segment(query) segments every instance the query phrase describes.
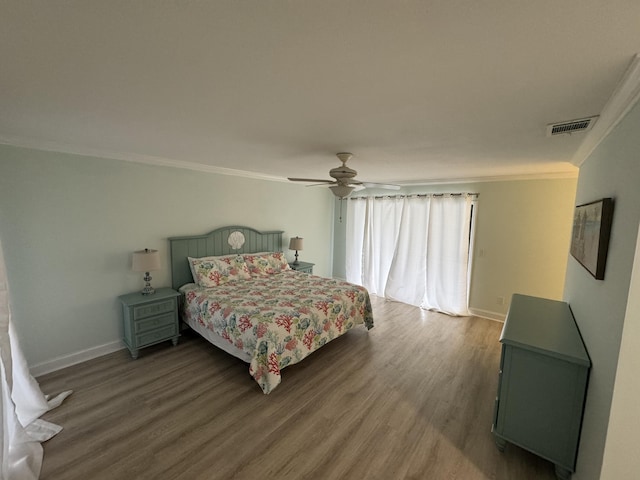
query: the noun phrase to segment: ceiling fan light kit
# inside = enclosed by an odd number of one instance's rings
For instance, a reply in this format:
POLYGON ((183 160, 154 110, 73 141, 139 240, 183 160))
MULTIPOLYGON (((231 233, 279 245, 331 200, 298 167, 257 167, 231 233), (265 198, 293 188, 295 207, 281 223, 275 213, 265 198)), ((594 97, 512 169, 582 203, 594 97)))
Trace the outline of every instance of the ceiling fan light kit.
POLYGON ((329 174, 334 180, 298 178, 287 178, 291 181, 298 182, 312 182, 318 185, 328 185, 336 197, 343 199, 349 196, 357 187, 364 188, 379 188, 397 190, 401 188, 397 185, 385 184, 379 184, 371 182, 363 182, 355 179, 357 171, 347 166, 346 162, 352 158, 353 154, 346 152, 341 152, 336 154, 342 163, 342 165, 329 170, 329 174))
POLYGON ((347 197, 352 193, 355 188, 355 187, 347 185, 333 185, 329 187, 336 197, 342 199, 347 197))

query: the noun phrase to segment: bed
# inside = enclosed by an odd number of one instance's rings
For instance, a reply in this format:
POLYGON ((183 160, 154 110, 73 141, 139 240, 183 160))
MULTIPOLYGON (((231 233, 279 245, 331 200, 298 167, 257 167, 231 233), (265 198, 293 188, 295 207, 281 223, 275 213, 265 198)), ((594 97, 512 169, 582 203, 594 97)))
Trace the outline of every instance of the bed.
POLYGON ((183 294, 181 301, 181 319, 212 344, 249 364, 249 372, 266 395, 281 383, 281 369, 299 362, 332 340, 344 334, 357 325, 362 325, 368 329, 373 328, 373 317, 369 294, 364 287, 337 280, 307 274, 290 269, 282 250, 282 231, 261 232, 248 227, 230 226, 217 229, 205 235, 170 238, 172 286, 183 294))

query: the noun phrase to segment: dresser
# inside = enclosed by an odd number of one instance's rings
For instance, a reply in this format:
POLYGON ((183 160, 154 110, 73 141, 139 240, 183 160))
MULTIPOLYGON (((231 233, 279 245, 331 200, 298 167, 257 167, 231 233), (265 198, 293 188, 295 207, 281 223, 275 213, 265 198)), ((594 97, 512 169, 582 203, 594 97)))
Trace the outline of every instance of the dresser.
POLYGON ((124 334, 123 340, 135 360, 138 356, 139 349, 158 343, 169 340, 176 346, 179 335, 178 300, 181 294, 170 288, 158 288, 154 294, 144 295, 138 292, 120 296, 119 299, 122 305, 124 334))
POLYGON ((290 263, 289 264, 290 268, 294 270, 306 273, 311 274, 313 273, 313 269, 314 263, 302 262, 298 262, 298 264, 290 263))
POLYGON ((515 294, 512 299, 500 339, 502 347, 498 386, 492 430, 498 449, 503 452, 508 442, 517 445, 554 463, 557 478, 567 480, 575 470, 590 361, 568 303, 523 295, 515 294))

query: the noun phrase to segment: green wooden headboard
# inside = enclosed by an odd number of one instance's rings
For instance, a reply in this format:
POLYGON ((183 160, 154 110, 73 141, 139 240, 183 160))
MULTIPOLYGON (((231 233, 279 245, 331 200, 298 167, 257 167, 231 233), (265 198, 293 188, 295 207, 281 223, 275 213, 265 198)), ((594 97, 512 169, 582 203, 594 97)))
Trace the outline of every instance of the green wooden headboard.
MULTIPOLYGON (((187 257, 193 257, 216 256, 220 255, 265 252, 282 251, 282 237, 283 231, 275 231, 261 232, 252 228, 240 226, 227 226, 216 229, 205 235, 187 236, 169 238, 170 248, 170 257, 172 281, 172 288, 177 289, 184 284, 193 282, 192 276, 188 263, 187 257), (229 236, 235 232, 240 232, 244 237, 244 244, 238 249, 233 249, 229 242, 229 236)), ((234 234, 232 240, 240 235, 234 234)))

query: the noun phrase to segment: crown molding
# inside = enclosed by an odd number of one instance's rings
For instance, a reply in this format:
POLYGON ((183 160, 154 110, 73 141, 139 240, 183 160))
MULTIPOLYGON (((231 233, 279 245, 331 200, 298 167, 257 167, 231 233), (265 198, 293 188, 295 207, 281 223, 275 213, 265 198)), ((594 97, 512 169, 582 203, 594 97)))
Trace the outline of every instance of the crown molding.
MULTIPOLYGON (((118 152, 74 146, 55 142, 43 141, 37 141, 20 137, 13 137, 0 134, 0 144, 38 150, 86 156, 175 168, 184 169, 208 173, 241 177, 260 180, 283 182, 288 182, 287 178, 234 169, 201 164, 196 162, 182 161, 156 156, 118 152)), ((564 179, 578 178, 578 168, 574 171, 564 172, 545 172, 529 174, 501 175, 481 177, 426 179, 413 182, 393 182, 402 187, 472 183, 529 180, 564 179)))
POLYGON ((116 160, 160 166, 192 170, 206 173, 210 173, 256 179, 260 180, 279 181, 287 181, 286 178, 246 171, 202 164, 194 162, 173 160, 168 158, 147 155, 117 152, 61 144, 56 142, 38 141, 23 138, 0 135, 0 144, 46 151, 111 159, 116 160))
POLYGON ((625 116, 640 98, 640 54, 636 54, 632 60, 623 77, 610 97, 602 111, 598 120, 593 127, 587 134, 572 159, 572 163, 579 167, 625 116))
POLYGON ((424 186, 431 185, 445 185, 454 184, 477 183, 511 181, 534 180, 565 179, 577 179, 579 174, 578 168, 574 171, 562 172, 545 172, 529 174, 519 174, 495 176, 477 177, 458 178, 442 179, 426 180, 415 182, 392 182, 402 187, 424 186))

